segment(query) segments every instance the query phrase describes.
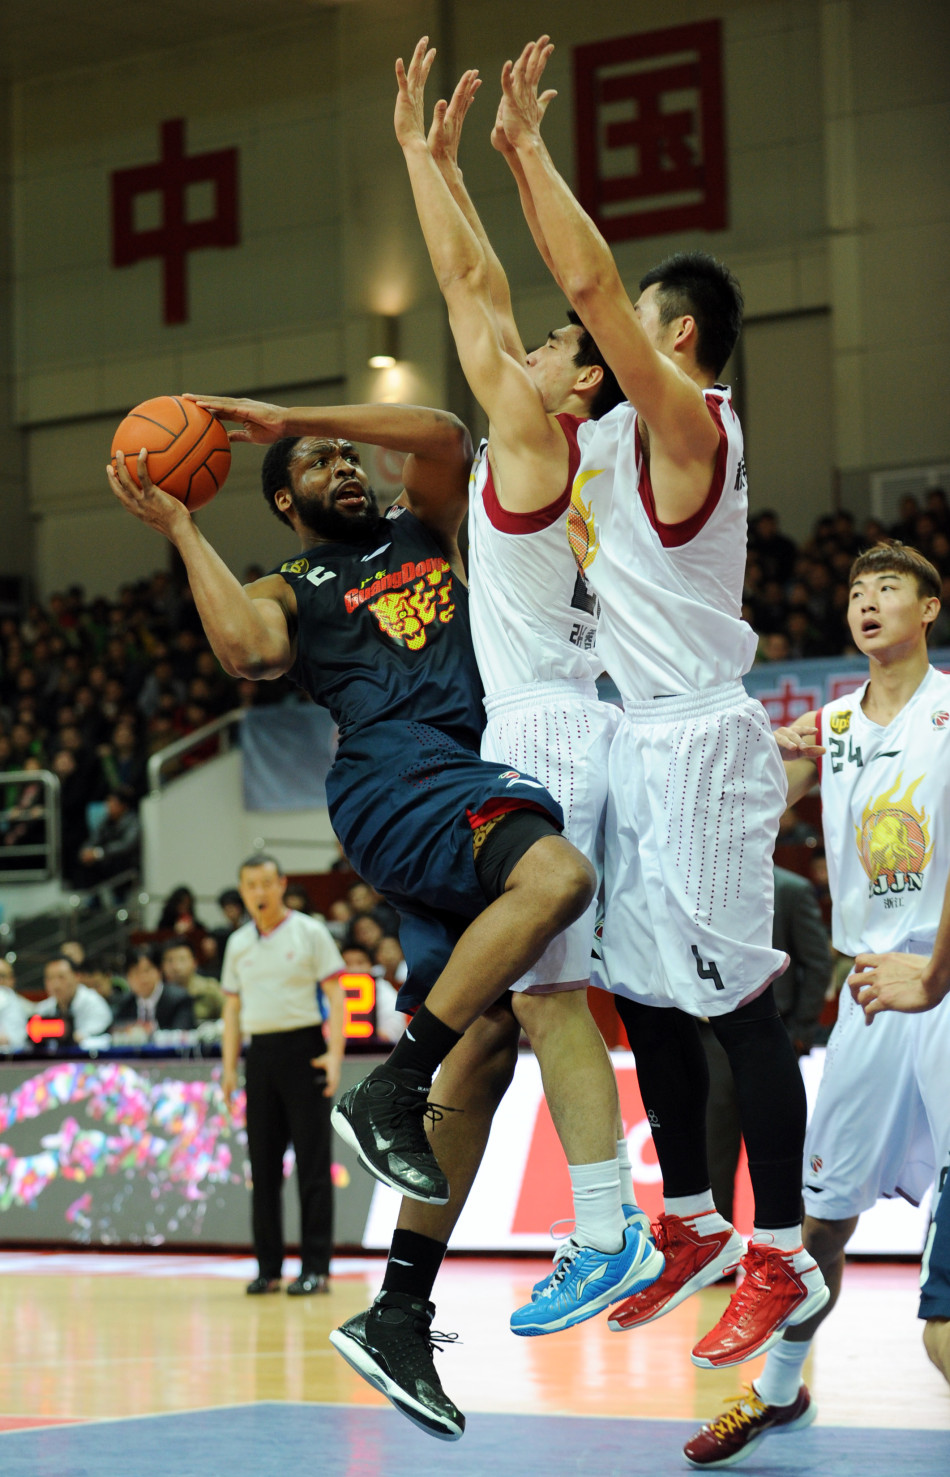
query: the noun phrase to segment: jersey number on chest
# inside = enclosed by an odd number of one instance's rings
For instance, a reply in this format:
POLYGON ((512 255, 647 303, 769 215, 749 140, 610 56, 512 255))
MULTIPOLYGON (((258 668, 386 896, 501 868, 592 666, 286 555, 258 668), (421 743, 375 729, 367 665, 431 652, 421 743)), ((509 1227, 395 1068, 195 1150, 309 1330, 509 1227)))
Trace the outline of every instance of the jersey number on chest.
POLYGON ((829 741, 832 759, 832 772, 836 774, 841 772, 846 764, 853 764, 863 768, 862 752, 860 746, 855 747, 850 735, 847 740, 847 754, 845 754, 846 744, 845 739, 832 736, 829 741))

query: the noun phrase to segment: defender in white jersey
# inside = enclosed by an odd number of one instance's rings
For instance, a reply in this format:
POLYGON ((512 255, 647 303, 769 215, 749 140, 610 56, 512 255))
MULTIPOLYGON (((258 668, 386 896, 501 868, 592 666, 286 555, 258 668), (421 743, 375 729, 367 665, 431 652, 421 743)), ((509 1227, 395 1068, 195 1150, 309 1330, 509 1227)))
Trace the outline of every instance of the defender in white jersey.
MULTIPOLYGON (((515 753, 530 756, 531 771, 555 782, 565 799, 566 834, 593 852, 603 804, 582 764, 560 753, 574 729, 586 729, 601 784, 606 765, 606 727, 593 685, 591 611, 571 606, 578 578, 563 550, 571 481, 577 458, 575 426, 607 395, 607 409, 620 394, 593 342, 576 323, 551 333, 540 349, 526 356, 515 329, 506 281, 462 183, 456 160, 459 128, 478 85, 476 73, 465 72, 449 105, 438 103, 428 141, 423 122, 423 89, 434 56, 421 41, 407 70, 398 62, 397 137, 404 150, 417 209, 468 381, 490 417, 490 435, 473 479, 468 536, 473 636, 487 698, 490 738, 482 749, 513 765, 515 753)), ((442 1255, 478 1167, 494 1111, 513 1073, 519 1026, 524 1026, 539 1059, 548 1103, 572 1170, 577 1226, 547 1290, 512 1318, 513 1331, 531 1335, 569 1327, 658 1276, 663 1260, 642 1228, 649 1223, 635 1207, 629 1167, 623 1195, 617 1137, 619 1107, 612 1067, 586 1003, 592 928, 584 928, 580 958, 576 934, 469 1028, 464 1040, 480 1093, 452 1072, 439 1078, 439 1106, 465 1109, 434 1135, 434 1149, 450 1175, 451 1198, 445 1207, 403 1201, 377 1311, 375 1344, 367 1338, 368 1314, 349 1320, 333 1339, 358 1371, 416 1423, 447 1440, 459 1437, 465 1420, 445 1401, 427 1349, 424 1359, 408 1340, 387 1351, 400 1311, 391 1298, 399 1290, 427 1308, 442 1255)), ((506 810, 503 801, 471 818, 478 843, 506 810)))
MULTIPOLYGON (((803 717, 776 735, 789 760, 789 800, 792 804, 820 780, 823 829, 833 907, 832 941, 841 954, 860 957, 864 951, 928 954, 935 943, 950 865, 950 677, 929 665, 926 635, 939 610, 940 575, 925 558, 902 545, 880 544, 853 562, 848 617, 853 642, 869 657, 870 679, 854 693, 803 717)), ((950 999, 945 998, 927 1015, 882 1014, 868 1030, 860 1004, 844 989, 806 1142, 804 1166, 805 1244, 818 1261, 832 1295, 827 1306, 808 1322, 788 1330, 753 1383, 753 1395, 693 1439, 685 1450, 696 1466, 728 1465, 744 1454, 769 1430, 816 1413, 800 1377, 816 1328, 838 1300, 845 1250, 861 1213, 880 1196, 902 1195, 916 1203, 933 1180, 935 1163, 945 1163, 950 1141, 950 1095, 945 1087, 950 1056, 950 999)))
POLYGON ((659 1281, 616 1308, 611 1328, 636 1329, 742 1260, 746 1276, 718 1325, 693 1348, 693 1361, 707 1368, 742 1362, 779 1340, 782 1328, 812 1315, 829 1296, 815 1262, 801 1245, 800 1156, 806 1127, 804 1086, 769 986, 788 960, 772 948, 772 851, 786 786, 764 711, 745 694, 740 678, 751 664, 756 639, 739 614, 746 539, 746 482, 741 433, 728 390, 716 383, 738 337, 743 301, 733 276, 700 251, 674 256, 643 277, 635 304, 627 295, 607 245, 557 172, 541 137, 540 124, 552 94, 537 91, 552 46, 543 36, 503 71, 502 125, 517 158, 522 199, 540 251, 617 376, 628 402, 578 432, 582 456, 572 495, 571 542, 580 567, 601 603, 598 650, 621 692, 625 711, 611 748, 605 867, 604 967, 633 1050, 664 1181, 665 1212, 656 1232, 668 1263, 659 1281), (696 1017, 707 1016, 733 1067, 756 1204, 754 1236, 745 1257, 739 1236, 714 1210, 705 1151, 706 1070, 696 1017))
MULTIPOLYGON (((936 939, 931 955, 900 953, 861 953, 855 957, 855 971, 849 979, 852 996, 864 1011, 869 1024, 882 1010, 914 1014, 933 1010, 950 996, 950 875, 949 871, 936 939)), ((950 1185, 950 1140, 938 1151, 930 1226, 921 1269, 921 1295, 918 1317, 925 1321, 924 1344, 930 1359, 950 1383, 950 1185)))

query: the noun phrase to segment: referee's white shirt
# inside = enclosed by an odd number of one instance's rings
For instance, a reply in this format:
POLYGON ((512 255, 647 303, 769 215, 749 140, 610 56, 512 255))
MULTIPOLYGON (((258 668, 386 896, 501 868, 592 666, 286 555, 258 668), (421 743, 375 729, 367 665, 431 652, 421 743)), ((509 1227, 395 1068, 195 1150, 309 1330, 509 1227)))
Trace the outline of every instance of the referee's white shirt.
POLYGON ((340 952, 324 923, 291 909, 272 932, 261 935, 254 920, 238 928, 228 937, 224 956, 221 983, 224 993, 240 997, 242 1030, 249 1035, 295 1030, 322 1024, 316 985, 346 969, 340 952))

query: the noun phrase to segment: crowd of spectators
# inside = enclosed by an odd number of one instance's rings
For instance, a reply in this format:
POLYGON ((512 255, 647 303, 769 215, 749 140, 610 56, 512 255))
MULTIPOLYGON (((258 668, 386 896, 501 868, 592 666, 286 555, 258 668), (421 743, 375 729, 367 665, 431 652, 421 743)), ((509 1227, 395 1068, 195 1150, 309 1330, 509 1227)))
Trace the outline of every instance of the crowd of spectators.
MULTIPOLYGON (((297 691, 286 679, 261 684, 227 677, 208 646, 188 586, 179 588, 169 572, 158 572, 148 579, 123 586, 114 600, 87 598, 79 585, 51 596, 45 605, 32 604, 22 618, 9 615, 0 620, 0 868, 13 869, 22 853, 9 850, 44 840, 43 800, 41 786, 1 784, 4 772, 49 768, 60 780, 63 871, 72 886, 89 887, 136 865, 139 843, 137 803, 145 791, 148 757, 229 710, 282 701, 297 691)), ((258 577, 262 571, 254 566, 245 571, 245 581, 258 577)))
MULTIPOLYGON (((221 1020, 225 998, 218 979, 228 937, 248 919, 239 893, 234 888, 223 891, 217 900, 222 922, 211 928, 200 918, 193 890, 182 884, 168 896, 154 936, 141 940, 120 959, 87 956, 81 943, 70 940, 44 962, 43 981, 47 997, 32 1004, 17 993, 15 960, 0 957, 0 1053, 24 1048, 28 1013, 64 1020, 68 1040, 81 1045, 85 1038, 111 1034, 114 1040, 145 1040, 155 1031, 191 1031, 221 1020)), ((376 986, 376 1035, 386 1041, 396 1040, 406 1020, 395 1008, 396 994, 406 975, 406 964, 397 935, 398 915, 372 888, 357 878, 324 920, 339 944, 345 962, 351 971, 373 975, 376 986)), ((288 906, 317 917, 304 887, 290 884, 285 897, 288 906)))
POLYGON ((777 514, 770 510, 760 511, 750 520, 743 614, 759 636, 758 661, 781 661, 855 653, 847 626, 848 573, 855 555, 886 537, 914 546, 934 564, 943 579, 942 608, 931 639, 935 646, 950 644, 950 509, 944 489, 932 488, 920 501, 909 495, 901 501, 898 521, 887 527, 873 518, 858 528, 852 514, 844 510, 818 519, 811 537, 799 546, 781 530, 777 514))
MULTIPOLYGON (((45 840, 44 800, 40 782, 2 785, 4 772, 48 768, 59 777, 63 874, 72 886, 85 889, 136 866, 140 841, 137 807, 146 787, 148 757, 229 710, 283 701, 297 692, 286 679, 261 684, 227 677, 208 646, 190 590, 164 571, 122 587, 115 599, 87 598, 79 585, 50 596, 46 605, 32 604, 24 616, 0 618, 0 869, 16 868, 25 848, 45 840)), ((945 491, 934 487, 921 498, 904 497, 897 523, 887 528, 872 519, 859 528, 847 510, 819 518, 811 537, 799 546, 782 531, 774 511, 759 511, 750 522, 743 612, 759 636, 759 662, 840 655, 852 651, 846 620, 848 570, 856 554, 886 535, 914 545, 936 565, 943 579, 943 607, 931 638, 938 645, 950 643, 950 509, 945 491)), ((246 582, 263 572, 253 565, 244 572, 246 582)), ((199 751, 182 764, 206 757, 199 751)))

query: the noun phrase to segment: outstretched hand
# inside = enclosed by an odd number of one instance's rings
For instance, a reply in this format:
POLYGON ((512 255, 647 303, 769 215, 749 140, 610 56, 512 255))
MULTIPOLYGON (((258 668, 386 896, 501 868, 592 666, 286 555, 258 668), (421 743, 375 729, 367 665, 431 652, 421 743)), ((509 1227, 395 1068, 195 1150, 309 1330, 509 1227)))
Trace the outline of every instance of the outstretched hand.
POLYGON ((424 88, 436 55, 436 48, 428 48, 428 37, 424 35, 416 45, 407 71, 402 58, 398 58, 395 65, 398 89, 394 118, 395 131, 398 141, 403 148, 417 139, 425 140, 426 134, 424 120, 424 88))
POLYGON ((506 61, 502 74, 503 97, 501 115, 506 137, 513 147, 531 136, 540 137, 540 126, 548 106, 557 95, 556 90, 549 89, 539 94, 539 87, 545 67, 554 47, 548 35, 543 35, 538 40, 527 45, 516 62, 506 61))
POLYGON ((490 138, 492 147, 506 158, 509 159, 514 155, 515 151, 505 132, 504 123, 504 113, 505 101, 504 94, 501 94, 490 138))
POLYGON ((190 514, 182 502, 151 482, 147 469, 147 452, 144 447, 139 453, 136 463, 137 484, 127 467, 124 453, 120 449, 115 452, 115 465, 107 465, 106 472, 111 490, 123 506, 141 521, 171 539, 176 526, 180 527, 183 519, 190 520, 190 514))
POLYGON ((282 407, 248 399, 238 399, 185 393, 182 398, 189 400, 208 410, 222 421, 238 421, 238 429, 228 429, 229 442, 249 442, 257 444, 270 444, 286 435, 286 410, 282 407))
POLYGON ((812 742, 817 736, 817 729, 798 730, 793 727, 782 727, 774 731, 773 735, 782 753, 783 760, 787 762, 796 759, 805 759, 816 760, 826 753, 825 746, 812 742))
POLYGON ((463 123, 468 110, 481 84, 477 69, 470 69, 463 73, 448 104, 443 98, 436 103, 427 139, 429 152, 440 166, 446 164, 457 167, 458 149, 463 123))

